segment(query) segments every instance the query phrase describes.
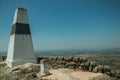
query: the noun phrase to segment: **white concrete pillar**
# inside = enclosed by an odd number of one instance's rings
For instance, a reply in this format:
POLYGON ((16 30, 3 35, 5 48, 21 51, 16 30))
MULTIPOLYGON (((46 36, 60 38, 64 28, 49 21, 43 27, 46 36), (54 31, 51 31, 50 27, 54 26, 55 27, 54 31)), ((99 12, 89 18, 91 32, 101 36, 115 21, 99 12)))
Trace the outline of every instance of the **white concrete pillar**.
POLYGON ((41 74, 44 75, 49 75, 48 65, 48 61, 46 60, 41 60, 40 69, 41 67, 41 74))
POLYGON ((23 64, 29 62, 36 62, 35 55, 33 47, 32 39, 30 30, 30 26, 28 22, 27 11, 26 9, 22 7, 18 7, 15 12, 15 14, 13 22, 12 29, 9 42, 7 57, 6 62, 8 66, 12 67, 23 64))

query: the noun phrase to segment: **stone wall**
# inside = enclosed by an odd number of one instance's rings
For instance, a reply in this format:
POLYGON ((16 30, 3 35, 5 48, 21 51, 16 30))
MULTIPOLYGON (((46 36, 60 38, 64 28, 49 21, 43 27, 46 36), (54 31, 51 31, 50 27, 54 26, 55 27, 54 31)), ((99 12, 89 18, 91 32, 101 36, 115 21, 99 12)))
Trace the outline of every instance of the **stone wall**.
POLYGON ((48 64, 50 69, 53 68, 53 69, 62 68, 78 69, 85 71, 88 71, 97 73, 97 72, 109 75, 110 76, 120 78, 120 70, 114 70, 108 65, 102 65, 98 64, 94 61, 91 61, 86 58, 74 57, 37 57, 37 63, 41 63, 39 62, 44 59, 48 60, 48 64))

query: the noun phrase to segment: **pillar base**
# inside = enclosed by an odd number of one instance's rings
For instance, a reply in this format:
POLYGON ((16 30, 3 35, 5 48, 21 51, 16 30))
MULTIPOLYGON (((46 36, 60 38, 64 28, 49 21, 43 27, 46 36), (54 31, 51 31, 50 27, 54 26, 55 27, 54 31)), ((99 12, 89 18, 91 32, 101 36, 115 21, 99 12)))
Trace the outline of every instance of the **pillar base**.
POLYGON ((12 68, 12 67, 16 67, 15 66, 24 64, 30 62, 36 63, 36 60, 34 59, 28 59, 16 60, 11 61, 13 60, 8 60, 7 58, 6 62, 8 66, 12 68))

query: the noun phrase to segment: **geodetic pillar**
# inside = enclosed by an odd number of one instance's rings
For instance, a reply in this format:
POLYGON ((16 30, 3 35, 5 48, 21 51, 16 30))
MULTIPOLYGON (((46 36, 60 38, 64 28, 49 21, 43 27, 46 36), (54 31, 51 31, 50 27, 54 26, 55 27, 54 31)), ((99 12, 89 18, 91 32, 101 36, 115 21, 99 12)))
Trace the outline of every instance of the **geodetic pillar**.
POLYGON ((8 66, 12 67, 22 64, 29 62, 36 62, 34 51, 32 41, 30 29, 28 21, 27 12, 27 10, 22 7, 18 7, 15 12, 14 18, 13 22, 12 29, 9 42, 7 57, 6 64, 7 62, 8 66))

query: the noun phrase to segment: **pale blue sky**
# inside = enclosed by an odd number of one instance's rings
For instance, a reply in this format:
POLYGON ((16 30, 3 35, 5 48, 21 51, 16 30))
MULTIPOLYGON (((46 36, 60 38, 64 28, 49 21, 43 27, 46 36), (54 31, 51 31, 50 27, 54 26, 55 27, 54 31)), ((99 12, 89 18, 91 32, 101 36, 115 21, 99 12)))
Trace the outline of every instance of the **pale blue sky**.
POLYGON ((95 49, 116 48, 120 48, 120 0, 28 0, 0 0, 0 51, 6 51, 8 47, 8 45, 13 19, 14 13, 16 8, 21 5, 28 10, 29 21, 31 29, 34 47, 35 50, 48 50, 75 49, 95 49))

